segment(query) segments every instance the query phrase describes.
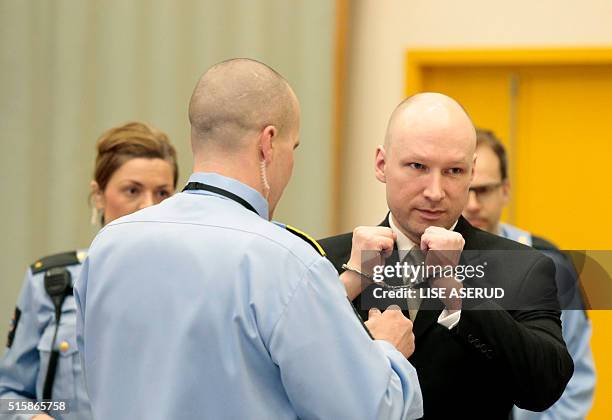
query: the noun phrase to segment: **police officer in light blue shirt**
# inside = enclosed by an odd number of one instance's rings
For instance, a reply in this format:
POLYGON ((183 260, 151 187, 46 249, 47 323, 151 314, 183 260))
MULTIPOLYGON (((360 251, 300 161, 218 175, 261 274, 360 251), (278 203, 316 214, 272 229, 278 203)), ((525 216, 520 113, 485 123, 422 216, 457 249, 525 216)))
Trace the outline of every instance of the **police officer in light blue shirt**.
POLYGON ((595 369, 590 343, 592 327, 584 309, 583 304, 577 282, 577 275, 570 261, 550 243, 528 232, 506 223, 499 223, 500 236, 517 241, 540 250, 555 262, 557 287, 559 292, 559 298, 562 308, 569 308, 561 312, 562 333, 569 352, 574 362, 574 372, 561 397, 552 407, 541 413, 533 412, 515 407, 513 411, 513 420, 541 420, 584 419, 590 410, 592 403, 596 378, 595 369))
POLYGON ((59 405, 47 412, 59 419, 73 419, 78 420, 91 418, 76 342, 76 308, 72 291, 73 283, 80 273, 81 263, 85 256, 85 251, 73 251, 50 256, 36 261, 27 270, 15 311, 5 353, 0 363, 0 398, 3 399, 1 418, 20 420, 30 419, 37 414, 43 415, 43 409, 21 409, 9 410, 8 401, 21 402, 53 399, 67 404, 62 411, 59 405))
POLYGON ((354 312, 333 266, 306 242, 269 220, 292 173, 294 148, 298 145, 299 103, 286 81, 271 68, 249 59, 234 59, 214 65, 199 80, 189 105, 195 168, 185 191, 155 206, 122 218, 106 226, 94 240, 75 289, 79 315, 77 332, 93 413, 96 418, 129 419, 393 419, 422 417, 422 400, 416 372, 406 358, 415 346, 410 324, 398 311, 386 310, 371 327, 372 339, 354 312))
MULTIPOLYGON (((0 362, 0 418, 15 420, 86 420, 92 418, 76 341, 76 306, 73 294, 73 285, 80 273, 86 252, 82 250, 53 255, 36 261, 27 271, 14 314, 5 352, 0 362)), ((92 223, 105 223, 161 201, 174 192, 178 175, 175 150, 164 133, 142 122, 130 122, 107 130, 98 140, 94 177, 91 183, 92 223)))

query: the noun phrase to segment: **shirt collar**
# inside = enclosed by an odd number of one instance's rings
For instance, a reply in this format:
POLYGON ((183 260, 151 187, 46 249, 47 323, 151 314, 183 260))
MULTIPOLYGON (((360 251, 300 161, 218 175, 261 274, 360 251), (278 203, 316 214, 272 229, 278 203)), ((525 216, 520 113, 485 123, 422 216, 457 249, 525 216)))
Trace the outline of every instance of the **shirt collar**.
POLYGON ((398 250, 403 251, 408 251, 412 249, 416 244, 412 241, 398 228, 394 222, 394 221, 392 216, 390 212, 388 218, 390 229, 395 233, 397 238, 396 242, 398 250))
MULTIPOLYGON (((188 182, 198 182, 221 188, 239 196, 252 205, 260 216, 266 220, 269 220, 269 209, 267 200, 259 192, 245 184, 232 178, 226 177, 215 173, 205 172, 196 172, 191 175, 188 182)), ((207 195, 214 195, 226 198, 212 192, 206 191, 199 191, 187 191, 185 192, 207 195)))

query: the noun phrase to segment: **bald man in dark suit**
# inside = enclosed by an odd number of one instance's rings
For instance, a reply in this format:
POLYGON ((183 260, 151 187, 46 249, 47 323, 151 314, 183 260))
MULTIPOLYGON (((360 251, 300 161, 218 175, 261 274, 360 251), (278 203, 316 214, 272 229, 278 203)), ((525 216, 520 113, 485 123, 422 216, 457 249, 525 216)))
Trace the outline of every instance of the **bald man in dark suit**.
POLYGON ((454 100, 441 94, 425 93, 408 98, 397 107, 390 119, 384 145, 377 147, 375 169, 377 179, 385 184, 389 213, 378 227, 357 227, 353 232, 321 240, 320 243, 339 272, 348 294, 368 327, 372 306, 384 311, 389 303, 397 304, 414 323, 415 350, 408 360, 416 367, 423 394, 425 419, 472 418, 507 419, 513 405, 535 411, 545 410, 560 397, 573 371, 573 364, 561 335, 560 315, 552 261, 533 249, 472 227, 461 215, 467 200, 474 169, 476 140, 474 126, 463 108, 454 100), (382 284, 369 284, 375 267, 380 265, 395 249, 401 254, 390 257, 396 263, 405 253, 419 250, 425 253, 424 267, 436 260, 450 262, 452 267, 483 264, 486 268, 484 278, 457 281, 457 276, 429 278, 419 286, 425 289, 444 289, 446 296, 440 299, 425 296, 421 299, 379 299, 382 284), (504 291, 504 299, 465 298, 470 290, 483 286, 504 291))

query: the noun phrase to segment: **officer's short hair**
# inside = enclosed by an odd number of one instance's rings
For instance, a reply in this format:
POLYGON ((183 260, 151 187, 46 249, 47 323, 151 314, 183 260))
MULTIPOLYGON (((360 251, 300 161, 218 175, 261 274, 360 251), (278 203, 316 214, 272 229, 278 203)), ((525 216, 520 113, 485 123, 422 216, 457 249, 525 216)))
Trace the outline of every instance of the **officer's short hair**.
POLYGON ((178 177, 178 167, 175 149, 165 133, 143 122, 129 122, 120 126, 114 127, 103 133, 97 141, 97 153, 94 172, 94 179, 101 191, 105 189, 110 179, 116 170, 127 161, 134 158, 157 158, 162 159, 170 163, 173 169, 173 175, 174 187, 176 188, 178 177))
POLYGON ((500 173, 502 181, 508 180, 508 167, 506 150, 501 141, 492 130, 476 128, 477 142, 477 147, 483 146, 487 146, 494 152, 498 159, 500 168, 500 173))
POLYGON ((286 129, 293 129, 298 122, 299 108, 295 103, 297 99, 288 83, 278 72, 261 62, 246 58, 234 58, 214 65, 203 74, 195 86, 189 105, 189 119, 192 129, 192 145, 205 143, 221 145, 227 150, 241 150, 245 145, 239 140, 244 138, 247 131, 258 131, 269 125, 274 125, 281 134, 286 129))

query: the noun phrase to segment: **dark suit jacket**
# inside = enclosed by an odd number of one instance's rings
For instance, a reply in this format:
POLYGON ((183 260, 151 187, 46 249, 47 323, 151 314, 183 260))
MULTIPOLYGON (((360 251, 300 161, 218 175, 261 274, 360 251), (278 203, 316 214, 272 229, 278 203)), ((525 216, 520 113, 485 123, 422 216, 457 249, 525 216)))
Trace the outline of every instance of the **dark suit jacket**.
MULTIPOLYGON (((437 299, 427 299, 422 302, 413 327, 416 345, 415 351, 409 359, 417 370, 424 400, 424 416, 430 419, 466 419, 470 418, 507 419, 513 405, 539 412, 552 405, 561 395, 573 372, 573 364, 562 337, 554 275, 554 266, 551 260, 533 249, 473 227, 461 216, 455 228, 466 240, 461 262, 469 264, 477 260, 487 262, 486 277, 487 286, 503 287, 509 299, 520 298, 526 309, 514 307, 507 311, 494 300, 464 300, 459 323, 451 331, 436 322, 444 305, 437 299), (470 261, 465 261, 463 256, 469 254, 470 261)), ((342 273, 341 267, 350 257, 352 232, 318 241, 337 270, 342 273)), ((359 296, 353 303, 365 321, 368 308, 362 308, 359 296)), ((473 283, 466 281, 463 287, 474 287, 473 283)), ((389 226, 387 217, 381 226, 389 226)))

